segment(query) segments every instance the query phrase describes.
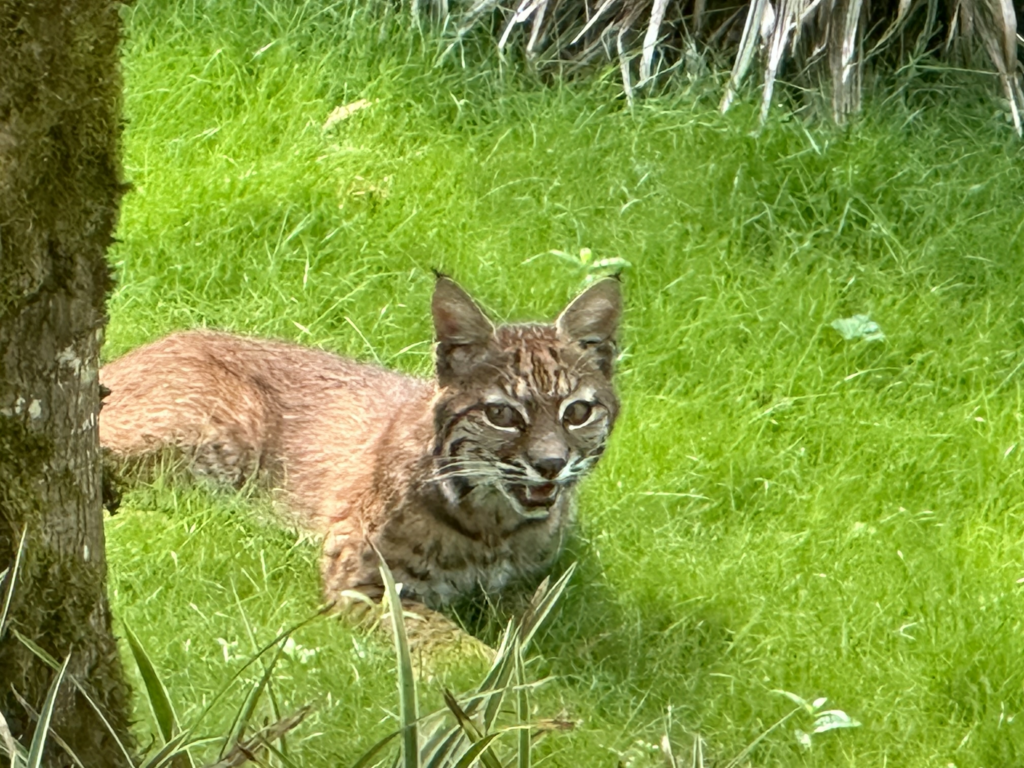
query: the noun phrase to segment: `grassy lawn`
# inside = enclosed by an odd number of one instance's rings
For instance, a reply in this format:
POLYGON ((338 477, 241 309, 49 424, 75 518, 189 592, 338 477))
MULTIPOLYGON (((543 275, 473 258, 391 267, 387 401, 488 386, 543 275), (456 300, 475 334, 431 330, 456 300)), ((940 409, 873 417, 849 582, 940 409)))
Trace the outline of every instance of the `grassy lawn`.
MULTIPOLYGON (((130 181, 113 258, 121 281, 110 302, 107 359, 175 329, 206 326, 290 339, 428 376, 431 364, 429 303, 434 265, 454 275, 501 320, 551 318, 581 286, 593 261, 624 258, 627 304, 619 385, 625 407, 609 452, 580 495, 581 525, 565 559, 581 565, 529 674, 551 679, 536 695, 537 718, 571 718, 577 727, 543 741, 539 766, 662 766, 655 747, 665 733, 684 762, 698 733, 708 764, 727 765, 795 706, 782 690, 846 711, 862 727, 816 735, 808 751, 796 737, 812 720, 799 714, 766 735, 738 765, 999 767, 1024 764, 1024 150, 979 82, 953 96, 941 83, 870 102, 859 124, 842 131, 777 114, 758 132, 754 105, 718 115, 716 89, 639 102, 632 112, 615 95, 613 75, 586 85, 539 86, 475 49, 433 66, 440 46, 405 30, 407 8, 331 0, 139 0, 127 10, 125 163, 130 181), (885 338, 846 340, 831 323, 868 314, 885 338), (361 99, 370 104, 325 131, 332 109, 361 99)), ((318 606, 317 545, 268 524, 266 500, 161 484, 135 489, 107 526, 114 614, 138 634, 163 674, 182 723, 194 719, 253 651, 318 606)), ((301 628, 273 683, 280 710, 315 705, 288 745, 301 766, 346 766, 395 726, 394 659, 387 644, 328 617, 301 628)), ((423 684, 428 707, 439 705, 441 685, 466 688, 481 670, 467 663, 423 684)), ((225 733, 239 699, 213 707, 203 731, 225 733)), ((145 701, 137 698, 141 740, 153 727, 145 701)))

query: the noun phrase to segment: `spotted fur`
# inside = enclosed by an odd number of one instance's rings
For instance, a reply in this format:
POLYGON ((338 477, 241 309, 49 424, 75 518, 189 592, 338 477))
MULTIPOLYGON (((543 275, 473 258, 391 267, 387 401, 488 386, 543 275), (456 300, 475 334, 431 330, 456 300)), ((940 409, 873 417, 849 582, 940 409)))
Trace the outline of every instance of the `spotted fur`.
POLYGON ((188 456, 195 473, 238 486, 259 473, 275 489, 297 521, 324 536, 322 571, 326 596, 336 600, 347 590, 360 590, 376 600, 382 594, 376 551, 383 554, 409 598, 436 607, 474 591, 497 592, 514 581, 546 572, 562 546, 573 519, 573 490, 603 454, 619 408, 612 381, 616 331, 622 307, 618 280, 603 279, 575 299, 552 325, 493 325, 470 297, 449 278, 439 276, 431 305, 437 339, 436 381, 424 381, 296 345, 202 331, 174 334, 103 367, 100 378, 109 391, 100 419, 101 441, 111 454, 125 460, 174 449, 188 456))

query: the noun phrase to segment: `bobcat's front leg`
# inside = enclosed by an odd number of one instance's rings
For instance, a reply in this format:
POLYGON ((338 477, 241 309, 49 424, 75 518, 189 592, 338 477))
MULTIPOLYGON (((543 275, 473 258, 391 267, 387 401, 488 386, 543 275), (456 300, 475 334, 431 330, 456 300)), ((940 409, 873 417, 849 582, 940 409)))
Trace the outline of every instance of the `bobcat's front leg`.
MULTIPOLYGON (((383 607, 385 589, 379 568, 380 558, 375 550, 338 532, 331 532, 325 541, 322 566, 325 595, 356 623, 391 634, 392 622, 383 607)), ((420 659, 454 658, 460 655, 493 660, 494 649, 471 635, 445 615, 427 606, 402 586, 402 567, 397 563, 393 574, 399 585, 403 617, 412 655, 420 659)))

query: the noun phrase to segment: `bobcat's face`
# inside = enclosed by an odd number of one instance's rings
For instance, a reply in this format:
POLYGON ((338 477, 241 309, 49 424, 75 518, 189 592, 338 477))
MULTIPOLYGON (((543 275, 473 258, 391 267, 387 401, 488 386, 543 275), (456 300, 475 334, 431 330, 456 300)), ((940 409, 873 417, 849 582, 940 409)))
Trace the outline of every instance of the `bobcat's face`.
POLYGON ((452 282, 441 277, 434 299, 434 317, 438 335, 438 374, 442 390, 435 413, 437 473, 450 497, 459 498, 471 492, 497 493, 513 511, 526 518, 545 518, 554 504, 594 466, 604 450, 619 408, 610 377, 615 350, 614 335, 621 310, 618 280, 602 280, 575 300, 553 325, 517 325, 494 328, 468 296, 452 282))

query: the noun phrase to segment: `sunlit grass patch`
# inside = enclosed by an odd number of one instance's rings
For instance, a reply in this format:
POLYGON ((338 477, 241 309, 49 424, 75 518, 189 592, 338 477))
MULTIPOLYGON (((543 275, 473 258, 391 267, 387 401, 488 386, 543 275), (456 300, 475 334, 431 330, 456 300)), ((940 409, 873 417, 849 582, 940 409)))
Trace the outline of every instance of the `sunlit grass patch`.
MULTIPOLYGON (((814 736, 809 752, 793 728, 809 733, 814 720, 787 723, 756 742, 753 765, 1012 765, 1024 758, 1022 626, 1024 436, 1020 384, 1024 369, 1022 148, 982 104, 933 104, 926 93, 894 100, 843 132, 773 116, 758 133, 756 109, 742 104, 722 118, 714 101, 653 99, 630 110, 597 85, 544 87, 471 60, 433 68, 435 50, 385 11, 342 3, 139 3, 128 12, 126 167, 137 191, 125 198, 106 356, 112 357, 173 329, 206 325, 300 341, 427 376, 431 363, 429 300, 434 266, 456 275, 500 319, 548 318, 578 290, 592 261, 623 259, 627 306, 618 381, 625 406, 608 454, 580 494, 580 530, 565 559, 580 566, 538 647, 537 675, 554 677, 533 699, 534 716, 570 719, 577 727, 543 741, 536 765, 660 765, 662 735, 685 757, 700 733, 707 764, 727 764, 795 707, 778 689, 843 711, 863 725, 814 736), (842 335, 835 322, 859 316, 882 333, 842 335), (324 130, 337 106, 367 104, 324 130)), ((268 523, 267 499, 159 484, 136 489, 107 525, 113 606, 154 655, 182 720, 214 695, 239 659, 318 608, 317 546, 268 523)), ((331 618, 297 631, 294 642, 313 655, 281 658, 273 686, 283 703, 315 709, 290 739, 306 765, 349 764, 395 725, 394 661, 388 646, 331 618)), ((461 690, 475 678, 469 670, 453 670, 450 687, 461 690)), ((227 707, 211 722, 230 725, 227 707)))

